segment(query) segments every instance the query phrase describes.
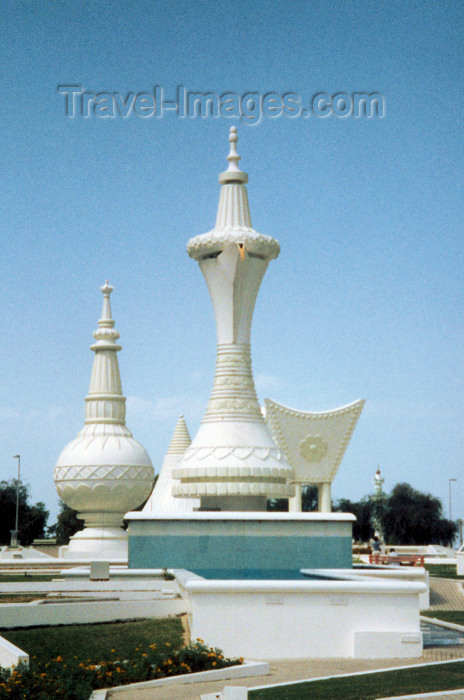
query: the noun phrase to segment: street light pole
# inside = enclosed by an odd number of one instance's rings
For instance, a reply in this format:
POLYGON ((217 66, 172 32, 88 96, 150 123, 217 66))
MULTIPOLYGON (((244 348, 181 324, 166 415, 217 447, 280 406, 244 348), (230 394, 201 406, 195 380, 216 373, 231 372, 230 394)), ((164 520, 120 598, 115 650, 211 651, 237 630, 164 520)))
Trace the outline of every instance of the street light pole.
POLYGON ((13 544, 13 537, 12 540, 12 546, 18 546, 18 538, 19 516, 19 497, 20 475, 20 456, 19 454, 12 457, 18 460, 18 472, 16 492, 16 510, 14 538, 14 545, 13 544))
POLYGON ((449 478, 449 516, 450 522, 452 519, 452 509, 451 490, 451 482, 456 482, 457 480, 457 478, 449 478))

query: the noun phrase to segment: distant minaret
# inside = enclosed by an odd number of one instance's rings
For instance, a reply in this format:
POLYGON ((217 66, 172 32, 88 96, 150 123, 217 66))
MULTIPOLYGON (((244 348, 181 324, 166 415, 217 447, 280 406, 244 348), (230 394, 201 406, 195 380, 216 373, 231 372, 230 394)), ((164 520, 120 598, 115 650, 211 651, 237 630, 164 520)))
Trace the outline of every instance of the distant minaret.
POLYGON ((143 509, 143 513, 170 512, 191 512, 199 507, 200 503, 199 499, 175 498, 172 493, 173 487, 173 483, 172 472, 175 466, 180 462, 185 451, 191 445, 191 439, 183 415, 181 415, 178 420, 167 452, 165 457, 155 486, 151 495, 143 509))
POLYGON ((380 499, 383 495, 383 484, 385 480, 381 475, 381 471, 378 465, 376 472, 373 482, 375 486, 375 498, 380 499))
POLYGON ((278 256, 280 248, 276 240, 252 229, 246 186, 249 177, 238 168, 239 156, 236 149, 237 137, 236 129, 231 127, 230 136, 229 168, 218 177, 222 186, 215 228, 209 232, 192 238, 187 245, 188 254, 198 262, 207 284, 214 308, 217 328, 217 361, 215 378, 209 404, 198 432, 179 465, 173 471, 173 476, 181 481, 173 489, 174 495, 184 497, 201 497, 201 508, 229 510, 265 510, 267 497, 288 497, 294 495, 294 487, 289 484, 294 473, 273 440, 262 416, 252 376, 250 334, 253 311, 260 285, 270 260, 278 256))
POLYGON ((384 498, 383 489, 383 484, 385 480, 381 475, 381 471, 378 465, 373 481, 375 488, 375 493, 373 498, 374 504, 372 519, 375 534, 382 542, 384 539, 380 517, 382 502, 384 498))
POLYGON ((113 289, 107 282, 101 288, 104 297, 102 314, 98 328, 93 335, 97 342, 90 347, 95 353, 89 392, 86 398, 85 423, 77 438, 68 444, 60 454, 54 472, 55 482, 59 497, 71 508, 78 511, 78 517, 85 521, 85 529, 72 537, 66 555, 75 558, 127 559, 127 535, 122 529, 124 513, 141 505, 149 495, 153 485, 154 471, 149 456, 141 444, 135 440, 125 423, 125 399, 122 392, 117 353, 122 347, 116 343, 120 335, 114 328, 115 323, 111 316, 110 295, 113 289))

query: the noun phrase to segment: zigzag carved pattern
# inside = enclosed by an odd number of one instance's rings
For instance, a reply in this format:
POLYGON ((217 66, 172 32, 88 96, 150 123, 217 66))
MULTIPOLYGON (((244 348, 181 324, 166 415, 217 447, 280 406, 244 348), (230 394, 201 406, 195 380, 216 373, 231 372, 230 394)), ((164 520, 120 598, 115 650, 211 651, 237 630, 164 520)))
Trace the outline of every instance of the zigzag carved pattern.
POLYGON ((84 465, 86 466, 61 466, 55 468, 54 478, 61 481, 78 479, 83 480, 91 479, 94 480, 104 480, 111 479, 118 480, 122 479, 137 480, 153 480, 152 468, 144 466, 125 466, 121 465, 111 466, 97 465, 99 466, 84 465))

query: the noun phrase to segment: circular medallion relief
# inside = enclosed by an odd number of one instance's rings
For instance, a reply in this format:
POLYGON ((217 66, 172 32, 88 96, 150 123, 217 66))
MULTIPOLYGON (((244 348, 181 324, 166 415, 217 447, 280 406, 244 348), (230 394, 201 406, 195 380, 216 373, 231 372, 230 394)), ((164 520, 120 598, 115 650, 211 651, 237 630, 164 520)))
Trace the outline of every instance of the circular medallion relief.
POLYGON ((299 453, 307 462, 319 462, 328 454, 328 443, 319 435, 308 435, 299 443, 299 453))

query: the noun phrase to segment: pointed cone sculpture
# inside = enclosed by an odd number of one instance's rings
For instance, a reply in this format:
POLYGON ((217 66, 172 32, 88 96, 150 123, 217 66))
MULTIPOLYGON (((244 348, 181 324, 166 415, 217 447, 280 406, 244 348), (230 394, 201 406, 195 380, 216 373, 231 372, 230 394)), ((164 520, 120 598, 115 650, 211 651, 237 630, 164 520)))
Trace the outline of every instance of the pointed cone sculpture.
POLYGON ((252 229, 246 186, 249 177, 238 167, 237 138, 236 128, 231 127, 230 136, 229 168, 218 177, 222 185, 215 229, 190 240, 187 249, 190 256, 197 261, 206 280, 214 308, 218 339, 216 372, 211 397, 199 431, 180 463, 173 471, 174 478, 180 480, 173 488, 174 496, 201 498, 201 507, 236 511, 249 510, 265 510, 267 498, 294 496, 294 488, 290 483, 293 473, 265 425, 258 402, 251 369, 250 331, 254 306, 261 282, 270 261, 278 256, 280 248, 276 240, 252 229))
POLYGON ((183 415, 180 415, 175 428, 167 453, 167 455, 174 456, 182 455, 191 444, 191 440, 189 432, 183 415))
POLYGON ((179 498, 175 498, 172 493, 174 482, 172 476, 172 472, 175 466, 180 462, 185 451, 191 444, 190 436, 183 415, 181 415, 178 420, 167 452, 160 471, 158 479, 151 495, 143 509, 143 513, 168 512, 191 512, 199 507, 200 503, 199 499, 179 498))
POLYGON ((135 440, 125 423, 125 399, 122 392, 117 353, 122 347, 116 344, 119 334, 114 328, 114 321, 111 316, 110 297, 113 288, 106 282, 101 290, 104 295, 102 316, 94 336, 97 342, 90 347, 95 353, 89 393, 86 398, 85 423, 77 438, 67 445, 59 456, 54 473, 55 484, 60 498, 70 507, 78 512, 78 517, 85 521, 85 528, 71 538, 66 555, 73 558, 127 560, 127 535, 122 529, 124 513, 139 506, 149 495, 153 485, 154 471, 149 456, 141 444, 135 440))

